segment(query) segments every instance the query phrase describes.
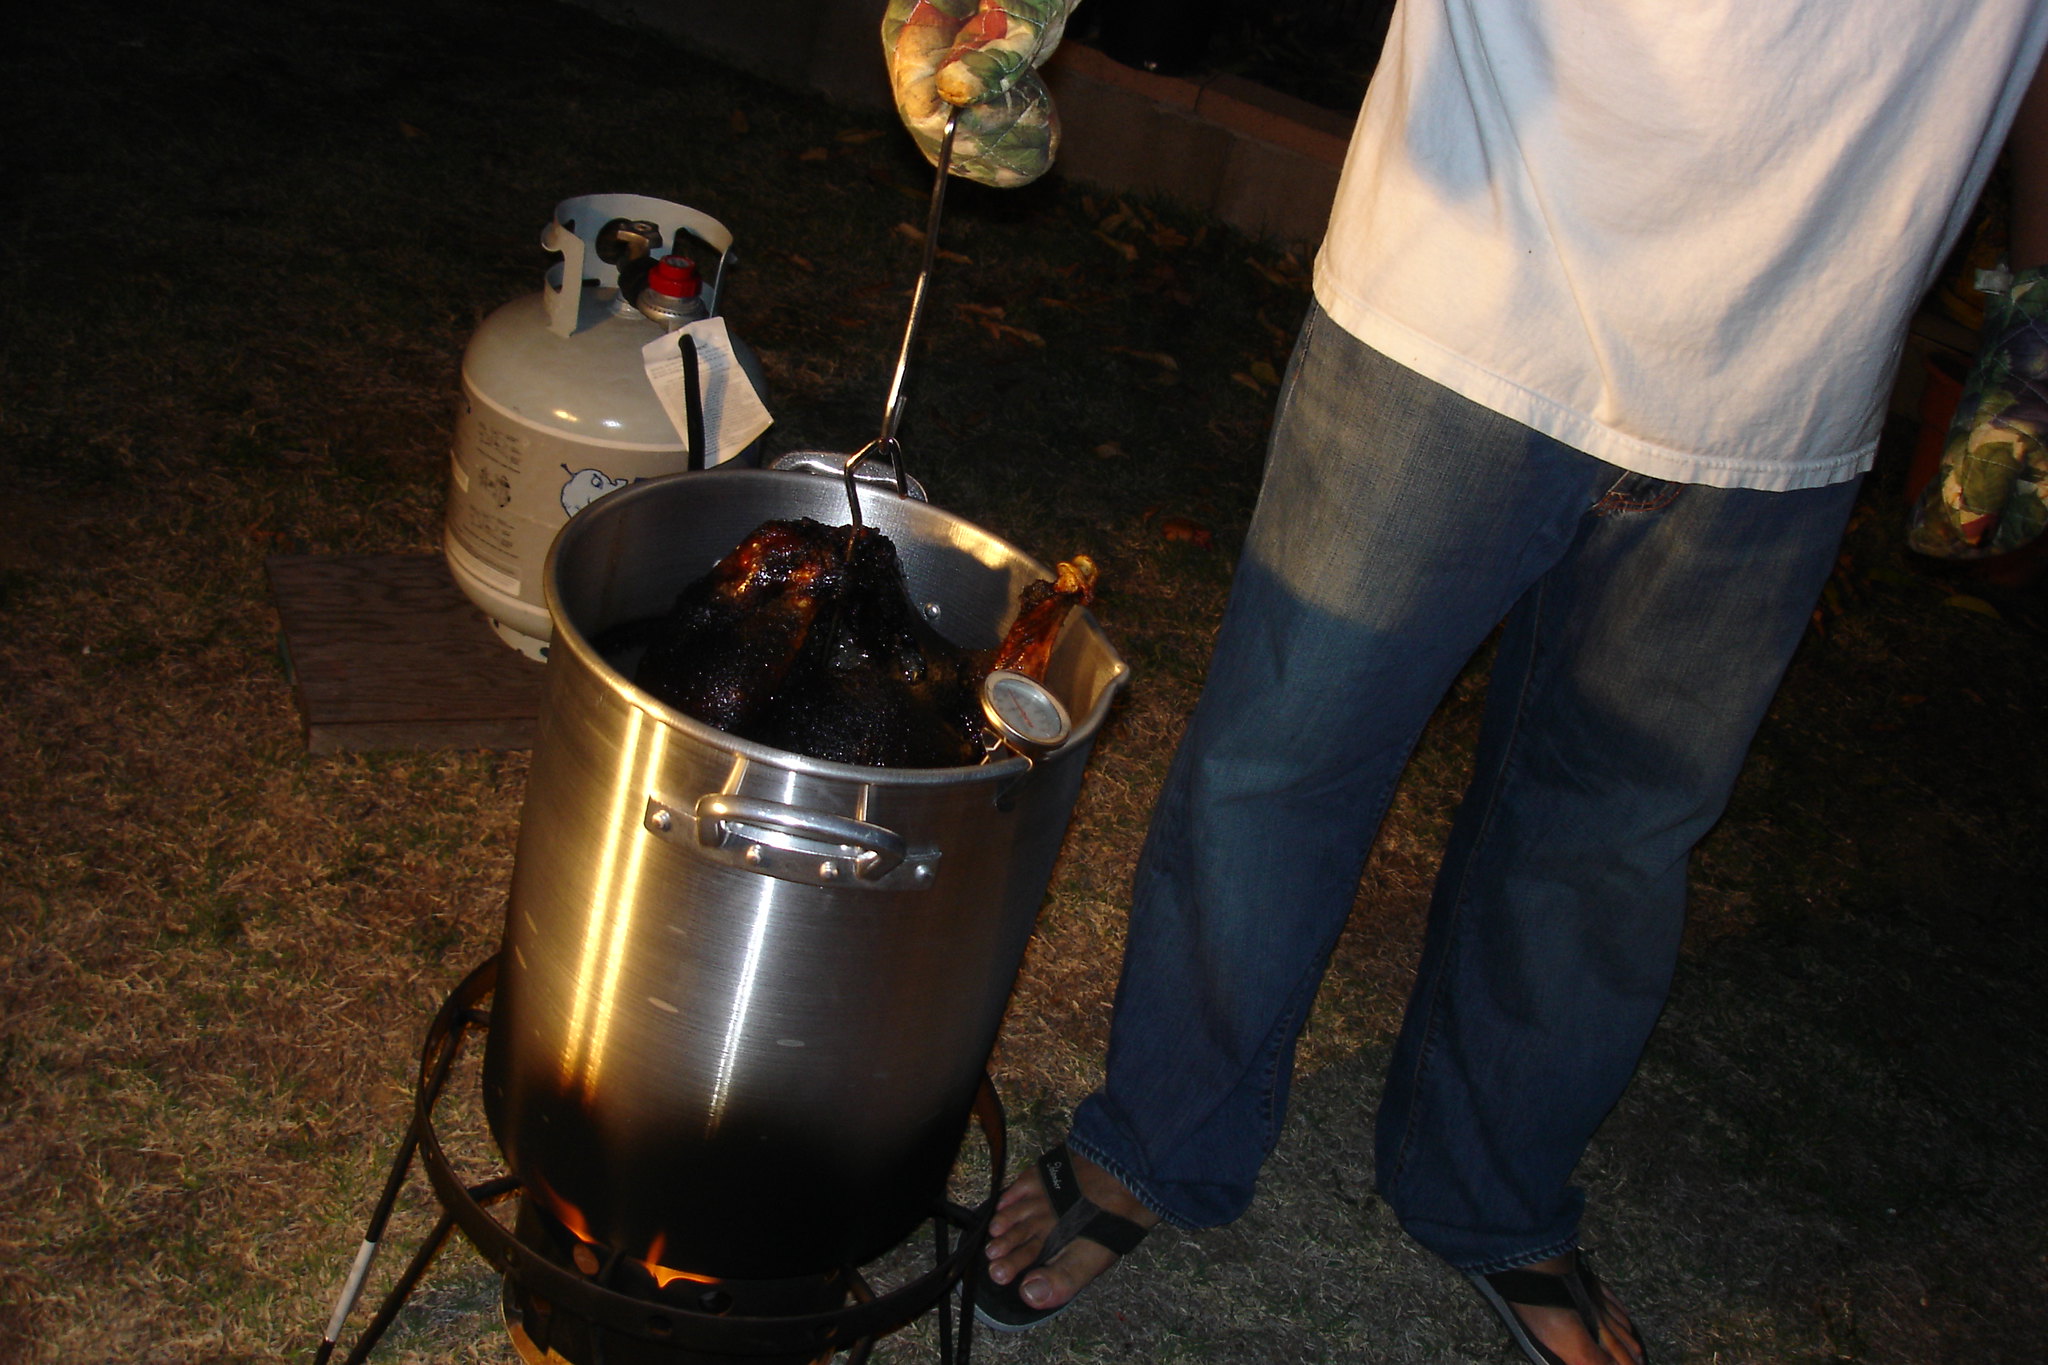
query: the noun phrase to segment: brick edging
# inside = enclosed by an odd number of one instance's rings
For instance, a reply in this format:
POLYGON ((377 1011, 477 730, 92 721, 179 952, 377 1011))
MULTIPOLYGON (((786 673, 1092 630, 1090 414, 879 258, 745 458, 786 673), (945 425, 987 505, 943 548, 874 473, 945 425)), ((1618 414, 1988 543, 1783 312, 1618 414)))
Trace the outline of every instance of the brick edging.
POLYGON ((1243 231, 1296 246, 1310 246, 1320 239, 1349 139, 1352 119, 1233 76, 1217 75, 1195 80, 1135 70, 1083 44, 1068 42, 1055 52, 1043 72, 1062 114, 1063 136, 1060 164, 1065 174, 1113 189, 1158 193, 1211 213, 1243 231))

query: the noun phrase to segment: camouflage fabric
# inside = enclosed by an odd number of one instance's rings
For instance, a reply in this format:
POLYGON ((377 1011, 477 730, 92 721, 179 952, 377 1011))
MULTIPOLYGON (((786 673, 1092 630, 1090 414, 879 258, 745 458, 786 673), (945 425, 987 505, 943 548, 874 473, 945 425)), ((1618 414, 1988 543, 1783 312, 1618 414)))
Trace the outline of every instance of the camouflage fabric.
POLYGON ((928 159, 934 162, 946 118, 955 106, 961 110, 951 166, 953 173, 1000 188, 1025 184, 1045 173, 1056 153, 1059 129, 1051 97, 1035 70, 1056 48, 1076 0, 889 0, 880 31, 898 113, 928 159))
POLYGON ((1938 470, 1909 516, 1908 544, 1919 553, 1953 559, 1972 559, 2010 552, 2034 540, 2048 524, 2048 335, 2048 266, 2017 273, 2006 291, 1989 295, 1979 356, 1966 380, 1938 470))

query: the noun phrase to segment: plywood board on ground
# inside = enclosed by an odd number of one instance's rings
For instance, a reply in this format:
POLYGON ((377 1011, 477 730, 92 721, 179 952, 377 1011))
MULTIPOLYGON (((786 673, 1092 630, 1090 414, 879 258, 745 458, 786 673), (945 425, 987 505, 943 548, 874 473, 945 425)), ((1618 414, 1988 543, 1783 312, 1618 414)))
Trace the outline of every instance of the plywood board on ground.
POLYGON ((374 749, 528 748, 534 740, 545 668, 505 645, 455 585, 440 554, 412 554, 273 556, 266 563, 309 751, 315 754, 374 749))

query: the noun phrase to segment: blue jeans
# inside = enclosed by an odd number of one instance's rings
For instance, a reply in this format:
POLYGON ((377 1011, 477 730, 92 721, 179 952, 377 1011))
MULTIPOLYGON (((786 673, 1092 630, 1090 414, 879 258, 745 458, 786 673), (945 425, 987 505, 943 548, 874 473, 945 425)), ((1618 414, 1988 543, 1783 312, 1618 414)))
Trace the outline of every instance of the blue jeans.
POLYGON ((1472 784, 1460 806, 1435 892, 1421 964, 1382 1099, 1377 1142, 1378 1188, 1412 1236, 1462 1270, 1496 1270, 1553 1255, 1574 1244, 1583 1198, 1568 1181, 1593 1132, 1624 1089, 1666 996, 1680 941, 1689 851, 1717 818, 1832 564, 1856 483, 1782 494, 1664 483, 1605 464, 1467 401, 1371 351, 1313 310, 1289 366, 1260 499, 1205 687, 1167 777, 1140 862, 1103 1088, 1078 1108, 1070 1142, 1174 1225, 1215 1226, 1241 1214, 1282 1123, 1295 1045, 1397 779, 1422 727, 1463 665, 1502 622, 1472 784))

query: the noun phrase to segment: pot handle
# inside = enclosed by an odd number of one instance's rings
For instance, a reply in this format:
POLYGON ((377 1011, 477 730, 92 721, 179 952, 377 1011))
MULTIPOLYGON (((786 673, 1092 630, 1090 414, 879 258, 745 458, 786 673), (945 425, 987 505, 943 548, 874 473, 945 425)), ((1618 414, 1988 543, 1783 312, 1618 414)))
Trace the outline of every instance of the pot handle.
MULTIPOLYGON (((936 856, 912 857, 902 835, 866 821, 756 798, 715 792, 697 798, 693 811, 698 846, 737 854, 737 862, 766 874, 821 884, 838 881, 849 871, 856 882, 879 883, 909 860, 914 882, 929 882, 936 856)), ((654 834, 667 835, 676 829, 676 809, 649 799, 645 824, 654 834)))
POLYGON ((859 849, 854 858, 856 874, 864 880, 877 880, 902 863, 908 852, 905 841, 891 830, 867 822, 762 800, 725 794, 709 794, 699 798, 695 808, 700 843, 715 847, 724 844, 731 833, 730 821, 800 838, 859 849))

